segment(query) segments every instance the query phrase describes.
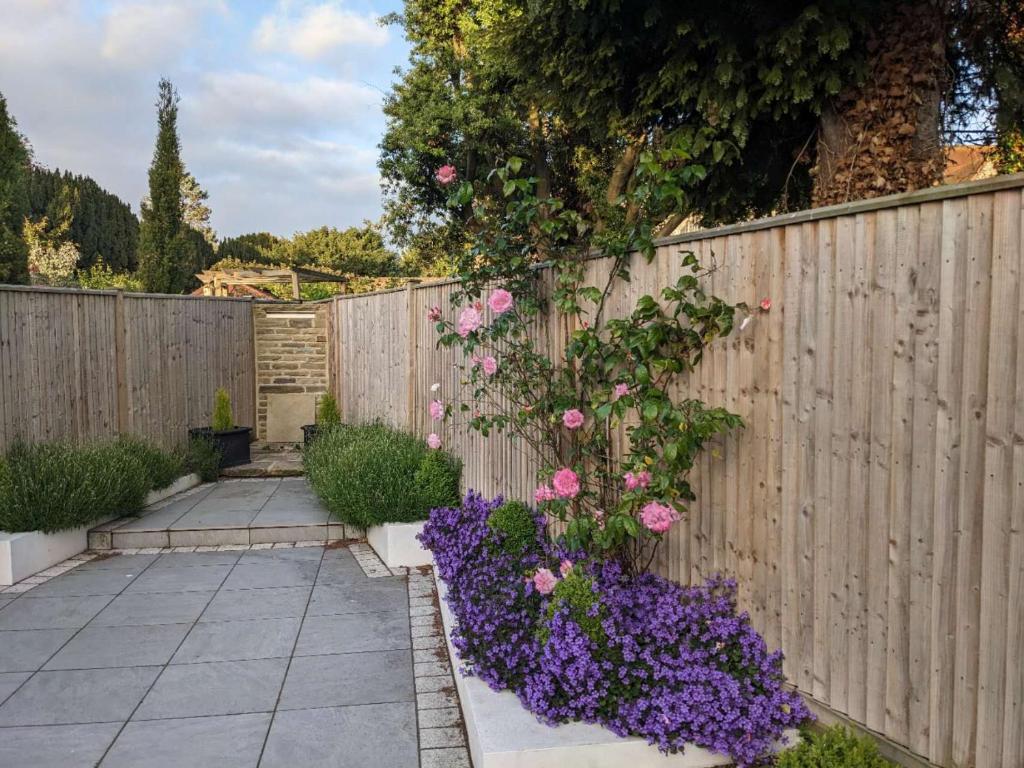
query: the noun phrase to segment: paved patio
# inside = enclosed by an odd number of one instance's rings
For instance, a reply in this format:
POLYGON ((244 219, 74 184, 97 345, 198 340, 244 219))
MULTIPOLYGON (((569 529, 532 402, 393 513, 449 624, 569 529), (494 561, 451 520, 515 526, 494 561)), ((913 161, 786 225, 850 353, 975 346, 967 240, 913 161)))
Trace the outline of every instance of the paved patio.
MULTIPOLYGON (((0 595, 0 765, 29 767, 130 766, 134 768, 320 766, 364 768, 420 766, 413 646, 437 645, 426 577, 414 576, 412 599, 404 577, 369 578, 348 548, 311 547, 122 555, 97 558, 8 600, 0 595)), ((450 699, 433 703, 421 697, 428 720, 458 720, 450 699)), ((431 751, 430 764, 466 765, 464 749, 431 751)), ((440 728, 431 731, 432 740, 454 739, 456 744, 424 743, 424 747, 460 746, 461 732, 440 728)))

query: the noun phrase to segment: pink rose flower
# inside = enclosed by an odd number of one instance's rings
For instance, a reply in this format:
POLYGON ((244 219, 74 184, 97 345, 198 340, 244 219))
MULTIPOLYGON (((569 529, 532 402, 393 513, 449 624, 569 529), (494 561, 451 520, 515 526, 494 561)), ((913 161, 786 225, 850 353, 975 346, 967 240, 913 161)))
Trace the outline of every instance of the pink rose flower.
POLYGON ((492 356, 485 356, 481 362, 483 371, 489 376, 493 376, 498 370, 498 365, 496 359, 492 356))
POLYGON ((462 338, 466 338, 472 332, 478 329, 482 323, 482 316, 480 311, 475 307, 465 307, 459 315, 457 332, 462 338))
POLYGON ((514 301, 512 294, 507 290, 499 288, 492 292, 488 300, 488 305, 494 314, 499 315, 508 311, 513 307, 514 301))
POLYGON ((629 388, 627 384, 623 383, 617 383, 614 388, 614 399, 617 400, 625 396, 629 393, 629 388))
POLYGON ((577 429, 583 425, 584 421, 584 415, 577 409, 569 409, 564 412, 562 418, 564 426, 573 430, 577 429))
POLYGON ((536 572, 533 578, 533 582, 535 587, 540 594, 545 595, 551 594, 557 584, 557 580, 553 573, 547 568, 539 568, 536 572))
POLYGON ((435 305, 430 307, 427 313, 427 319, 432 322, 436 322, 440 321, 442 316, 442 312, 440 306, 435 305))
POLYGON ((772 306, 772 302, 770 298, 766 297, 761 300, 760 304, 760 308, 764 311, 769 311, 772 306))
POLYGON ((535 492, 535 502, 539 504, 544 502, 551 501, 557 498, 557 495, 550 485, 545 484, 538 487, 535 492))
POLYGON ((580 485, 578 476, 571 468, 561 468, 553 475, 552 484, 555 492, 561 498, 574 498, 580 491, 580 485))
POLYGON ((567 576, 571 571, 573 567, 573 563, 569 559, 565 559, 561 562, 559 570, 563 578, 567 576))
POLYGON ((439 436, 435 433, 430 433, 427 438, 426 442, 429 448, 436 450, 441 447, 441 440, 439 436))
POLYGON ((443 403, 438 400, 434 400, 430 403, 429 410, 432 419, 439 420, 444 417, 445 409, 443 403))
POLYGON ((635 473, 630 471, 625 473, 624 477, 626 489, 632 491, 641 488, 646 488, 650 482, 651 476, 649 472, 645 470, 635 473))
POLYGON ((655 501, 651 501, 642 508, 640 517, 642 524, 655 533, 663 533, 669 530, 674 522, 678 519, 678 515, 672 507, 655 501))
POLYGON ((437 180, 441 185, 446 186, 457 180, 457 173, 455 167, 449 164, 446 164, 438 169, 435 175, 437 180))

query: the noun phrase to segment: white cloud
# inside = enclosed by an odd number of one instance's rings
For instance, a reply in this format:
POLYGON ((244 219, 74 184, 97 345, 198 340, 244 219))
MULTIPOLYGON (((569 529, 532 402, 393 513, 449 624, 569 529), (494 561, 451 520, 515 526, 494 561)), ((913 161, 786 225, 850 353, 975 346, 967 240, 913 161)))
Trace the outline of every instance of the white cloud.
POLYGON ((291 2, 279 2, 274 12, 262 18, 255 31, 254 42, 257 48, 264 51, 283 51, 308 59, 314 59, 347 47, 378 47, 388 44, 388 30, 378 24, 378 17, 374 15, 364 15, 344 9, 339 3, 333 2, 295 7, 291 2))
POLYGON ((105 18, 101 53, 106 59, 136 64, 160 63, 176 57, 183 51, 194 36, 204 13, 214 7, 221 7, 219 2, 208 2, 204 0, 176 0, 169 2, 152 2, 144 0, 131 2, 120 2, 113 5, 105 18))

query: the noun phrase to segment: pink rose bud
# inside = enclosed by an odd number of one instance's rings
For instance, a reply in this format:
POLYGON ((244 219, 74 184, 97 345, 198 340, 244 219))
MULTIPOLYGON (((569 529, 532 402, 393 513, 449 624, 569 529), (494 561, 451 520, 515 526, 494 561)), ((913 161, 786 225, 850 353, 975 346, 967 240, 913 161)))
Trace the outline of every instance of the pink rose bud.
POLYGON ((617 383, 614 388, 614 397, 616 400, 627 395, 629 391, 628 385, 624 383, 617 383))
POLYGON ((435 305, 435 306, 430 307, 427 313, 427 319, 432 322, 437 322, 441 320, 442 312, 440 306, 435 305))
POLYGON ((559 570, 562 576, 565 577, 570 573, 573 567, 573 564, 570 560, 566 559, 561 562, 559 570))
POLYGON ((760 308, 764 311, 769 311, 772 306, 772 302, 770 298, 766 297, 761 300, 760 304, 760 308))
POLYGON ((438 169, 436 173, 436 179, 441 185, 446 186, 457 180, 457 173, 455 167, 449 164, 446 164, 438 169))

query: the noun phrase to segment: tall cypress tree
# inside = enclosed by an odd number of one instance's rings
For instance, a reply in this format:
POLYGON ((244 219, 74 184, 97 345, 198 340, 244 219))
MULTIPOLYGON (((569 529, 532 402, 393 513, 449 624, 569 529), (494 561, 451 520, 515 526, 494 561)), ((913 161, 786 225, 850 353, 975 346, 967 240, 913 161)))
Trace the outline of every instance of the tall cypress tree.
POLYGON ((146 290, 150 292, 181 293, 186 286, 189 276, 189 265, 183 264, 183 241, 181 235, 183 224, 183 215, 180 191, 184 170, 180 155, 180 143, 177 132, 178 94, 169 80, 161 78, 157 103, 158 117, 158 133, 153 160, 149 170, 149 204, 143 204, 139 243, 138 274, 146 290))
POLYGON ((16 129, 16 121, 8 114, 6 100, 0 94, 0 283, 28 283, 28 247, 22 236, 22 228, 29 209, 28 184, 29 154, 23 139, 16 129))

